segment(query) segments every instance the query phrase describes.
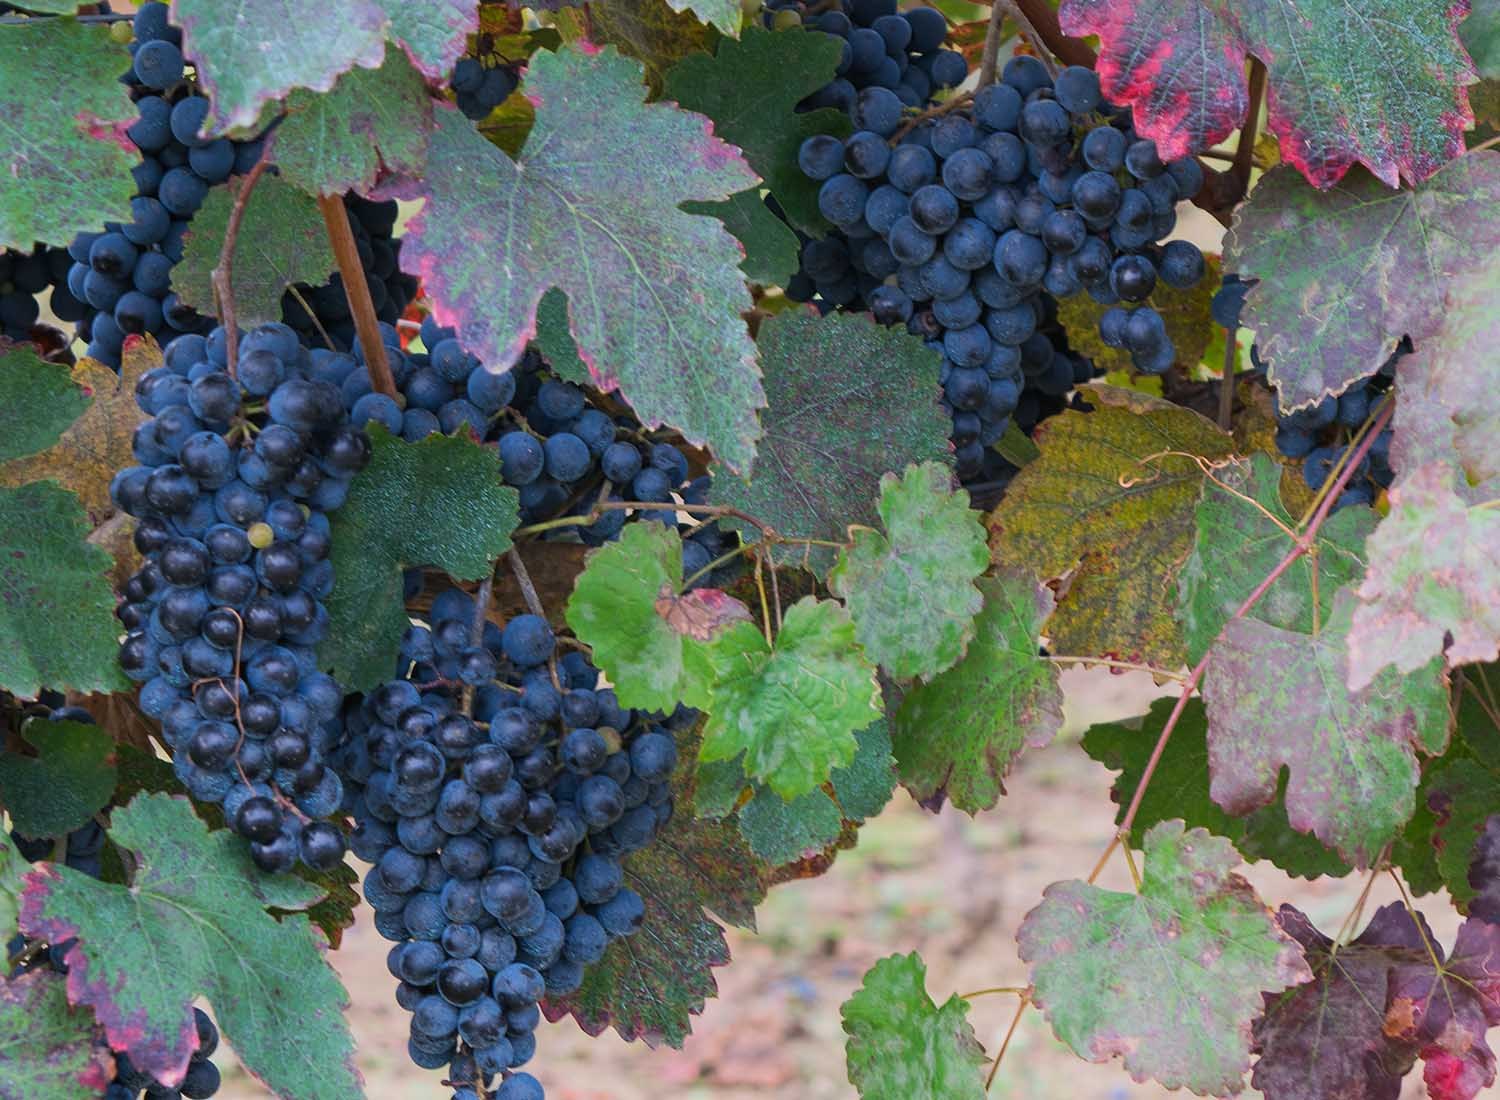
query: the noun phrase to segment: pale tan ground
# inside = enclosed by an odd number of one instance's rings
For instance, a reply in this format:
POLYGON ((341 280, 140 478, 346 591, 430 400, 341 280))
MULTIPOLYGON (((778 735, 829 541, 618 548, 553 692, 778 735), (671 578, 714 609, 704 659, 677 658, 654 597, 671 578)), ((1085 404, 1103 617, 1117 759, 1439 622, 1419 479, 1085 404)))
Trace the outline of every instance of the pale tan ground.
MULTIPOLYGON (((902 796, 861 832, 859 848, 843 854, 823 878, 777 887, 759 912, 759 935, 730 932, 734 962, 716 972, 722 995, 709 1003, 682 1052, 623 1043, 611 1032, 591 1040, 569 1021, 543 1027, 532 1067, 554 1100, 854 1100, 845 1075, 839 1007, 871 964, 886 954, 919 950, 929 965, 928 991, 939 1001, 956 992, 1026 983, 1012 936, 1049 882, 1086 875, 1110 832, 1114 810, 1107 796, 1112 774, 1088 759, 1075 744, 1085 724, 1141 712, 1153 688, 1145 677, 1068 672, 1069 732, 1053 747, 1024 758, 998 808, 973 820, 949 810, 933 818, 902 796)), ((407 1015, 395 1005, 384 959, 388 945, 374 934, 363 911, 334 960, 354 999, 350 1015, 371 1100, 449 1100, 438 1076, 412 1067, 404 1051, 407 1015)), ((1118 1066, 1084 1064, 1053 1039, 1039 1012, 1026 1014, 991 1093, 996 1100, 1151 1100, 1171 1094, 1153 1085, 1136 1085, 1118 1066)), ((1288 879, 1267 864, 1246 869, 1268 905, 1292 900, 1326 929, 1337 928, 1363 884, 1355 879, 1314 883, 1288 879)), ((971 1015, 979 1037, 993 1053, 1013 1014, 1014 998, 1003 995, 976 998, 971 1015)), ((269 1093, 228 1063, 222 1100, 251 1100, 269 1093)), ((1441 938, 1450 941, 1457 920, 1442 898, 1420 904, 1441 938)), ((1128 873, 1118 860, 1104 884, 1127 889, 1128 873)), ((1372 905, 1395 899, 1394 886, 1377 882, 1372 905)), ((1418 1075, 1412 1076, 1407 1096, 1422 1096, 1418 1075)))

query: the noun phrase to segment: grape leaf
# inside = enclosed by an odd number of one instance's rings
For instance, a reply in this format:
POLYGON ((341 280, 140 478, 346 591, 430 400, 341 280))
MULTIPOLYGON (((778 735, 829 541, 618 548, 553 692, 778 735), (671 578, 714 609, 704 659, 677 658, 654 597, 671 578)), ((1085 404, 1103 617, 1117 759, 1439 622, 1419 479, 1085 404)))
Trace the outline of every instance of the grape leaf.
POLYGON ((935 809, 945 798, 969 814, 993 807, 1005 790, 1003 779, 1024 747, 1044 748, 1063 724, 1057 666, 1038 655, 1040 630, 1054 607, 1051 593, 1022 572, 1004 569, 999 575, 979 581, 983 602, 967 652, 956 665, 908 693, 894 717, 892 735, 899 779, 921 803, 935 809))
POLYGON ((1420 347, 1447 321, 1447 295, 1487 262, 1500 244, 1500 227, 1488 214, 1500 200, 1500 152, 1480 151, 1459 158, 1414 190, 1389 191, 1367 173, 1357 172, 1327 193, 1316 192, 1287 167, 1268 172, 1238 211, 1226 250, 1226 267, 1259 281, 1248 293, 1243 323, 1256 331, 1258 348, 1284 412, 1307 406, 1376 372, 1406 334, 1420 347), (1397 288, 1392 282, 1394 272, 1402 272, 1397 288))
POLYGON ((403 597, 402 569, 416 565, 436 566, 458 580, 478 580, 511 545, 510 534, 518 523, 518 496, 504 483, 493 451, 465 437, 430 436, 416 444, 407 443, 372 424, 373 459, 355 478, 346 502, 333 518, 331 556, 337 581, 327 603, 331 626, 319 652, 320 660, 348 691, 365 690, 389 678, 401 634, 409 624, 403 597))
POLYGON ((1232 439, 1196 412, 1132 391, 1096 385, 1083 388, 1095 408, 1092 412, 1069 410, 1044 422, 1033 435, 1042 455, 1021 470, 988 520, 995 561, 1034 572, 1049 580, 1072 574, 1048 628, 1055 651, 1069 655, 1116 656, 1169 669, 1183 663, 1183 642, 1173 616, 1176 595, 1170 582, 1192 547, 1195 514, 1205 474, 1191 455, 1217 460, 1232 452, 1232 439))
POLYGON ((1434 941, 1424 919, 1420 927, 1400 903, 1380 907, 1358 938, 1338 947, 1293 906, 1283 905, 1278 914, 1279 926, 1302 946, 1314 980, 1281 994, 1267 994, 1264 1016, 1255 1023, 1255 1051, 1259 1055, 1250 1080, 1269 1100, 1311 1100, 1340 1097, 1394 1100, 1401 1093, 1401 1080, 1416 1062, 1417 1044, 1395 1040, 1383 1029, 1393 970, 1426 959, 1424 943, 1434 941))
POLYGON ((740 34, 742 10, 739 0, 668 0, 669 6, 679 12, 690 12, 703 22, 711 25, 732 39, 740 34))
POLYGON ((0 830, 0 934, 8 940, 15 932, 21 893, 24 881, 23 876, 29 865, 16 849, 8 830, 0 830))
POLYGON ((627 1042, 642 1038, 650 1047, 662 1042, 679 1049, 690 1030, 690 1016, 701 1012, 706 999, 718 993, 711 969, 730 961, 722 928, 704 912, 709 909, 731 924, 754 930, 754 908, 765 896, 766 888, 733 824, 698 820, 691 811, 698 753, 698 732, 688 731, 678 734, 679 762, 672 782, 676 811, 667 827, 650 846, 625 858, 625 883, 645 901, 646 934, 614 942, 599 963, 587 969, 582 987, 570 996, 543 1001, 546 1017, 554 1022, 571 1013, 585 1033, 596 1036, 611 1025, 627 1042))
POLYGON ((301 914, 276 921, 264 912, 264 902, 283 908, 306 907, 318 898, 316 889, 296 878, 267 876, 256 869, 243 842, 226 830, 212 834, 194 815, 186 799, 144 794, 113 814, 109 837, 138 856, 131 887, 105 884, 64 866, 50 864, 29 874, 20 917, 23 932, 56 943, 77 937, 65 958, 70 1002, 91 1006, 114 1048, 126 1052, 136 1066, 167 1084, 180 1083, 197 1042, 191 1004, 205 994, 227 1039, 248 1068, 274 1090, 309 1100, 361 1097, 358 1074, 352 1063, 353 1043, 340 1013, 348 997, 324 958, 322 941, 301 914))
POLYGON ((808 596, 788 608, 773 648, 753 623, 736 622, 704 647, 714 675, 700 758, 704 761, 728 760, 744 753, 746 771, 787 800, 807 793, 826 781, 833 768, 851 763, 857 750, 854 734, 882 716, 874 670, 855 645, 853 625, 842 605, 808 596))
POLYGON ((110 220, 129 221, 129 200, 136 190, 130 172, 140 155, 124 132, 136 119, 136 111, 118 75, 130 65, 124 46, 112 40, 107 26, 79 24, 72 19, 37 19, 0 27, 0 117, 7 119, 6 138, 0 157, 0 246, 29 252, 37 241, 62 245, 110 220))
MULTIPOLYGON (((1207 719, 1202 701, 1190 698, 1170 737, 1133 823, 1132 844, 1138 847, 1145 832, 1159 822, 1180 817, 1189 828, 1201 828, 1229 840, 1244 859, 1268 860, 1291 875, 1307 878, 1347 875, 1352 869, 1316 839, 1291 829, 1284 806, 1285 786, 1282 782, 1272 803, 1237 818, 1226 813, 1211 799, 1207 719)), ((1146 765, 1177 700, 1164 697, 1153 702, 1149 713, 1135 724, 1113 723, 1091 726, 1081 745, 1094 760, 1121 773, 1110 792, 1117 805, 1116 822, 1120 822, 1142 778, 1146 765)))
POLYGON ((1500 5, 1491 0, 1473 0, 1469 15, 1459 26, 1459 35, 1474 64, 1479 76, 1485 80, 1494 80, 1500 77, 1500 5))
POLYGON ((111 564, 108 553, 85 542, 89 529, 83 510, 74 495, 49 482, 37 482, 12 489, 0 487, 0 630, 7 642, 0 650, 0 688, 25 698, 35 697, 41 689, 112 692, 129 686, 117 664, 118 626, 114 618, 115 600, 107 579, 111 564))
POLYGON ((430 79, 444 79, 465 51, 468 38, 479 26, 479 6, 472 0, 425 0, 421 3, 412 3, 407 0, 375 0, 390 19, 388 32, 392 40, 400 43, 415 66, 430 79))
POLYGON ((906 955, 893 955, 878 961, 864 976, 861 986, 841 1007, 849 1078, 862 1100, 983 1100, 985 1093, 981 1070, 986 1058, 968 1019, 968 1003, 954 994, 939 1008, 925 991, 926 966, 916 952, 906 955))
POLYGON ((1261 1009, 1261 991, 1275 992, 1312 979, 1299 945, 1280 929, 1247 881, 1232 871, 1239 859, 1228 841, 1169 820, 1147 832, 1140 894, 1116 893, 1075 880, 1049 885, 1040 904, 1027 915, 1018 934, 1021 959, 1030 964, 1035 1002, 1044 1009, 1056 1035, 1087 1061, 1104 1062, 1119 1054, 1134 1080, 1153 1078, 1168 1088, 1187 1087, 1198 1093, 1228 1096, 1241 1090, 1251 1039, 1251 1022, 1261 1009))
POLYGON ((770 789, 761 787, 738 812, 739 828, 752 853, 772 866, 780 866, 795 861, 807 854, 821 851, 836 840, 842 828, 842 816, 836 803, 820 788, 786 801, 770 789))
MULTIPOLYGON (((1192 288, 1180 289, 1159 281, 1145 304, 1157 310, 1164 320, 1167 333, 1176 350, 1176 362, 1190 368, 1203 361, 1212 341, 1222 331, 1214 324, 1210 311, 1212 297, 1221 284, 1221 261, 1216 255, 1205 255, 1206 273, 1192 288)), ((1099 321, 1110 306, 1098 302, 1089 294, 1075 294, 1058 301, 1058 319, 1067 333, 1069 346, 1075 352, 1092 360, 1096 367, 1108 371, 1133 371, 1133 361, 1129 350, 1107 346, 1099 335, 1099 321)), ((1160 376, 1140 375, 1134 381, 1160 386, 1160 376)), ((1209 364, 1217 370, 1222 366, 1222 356, 1209 364)))
POLYGON ((581 386, 593 385, 587 366, 579 356, 578 349, 568 328, 567 297, 554 287, 543 295, 537 309, 537 329, 533 343, 545 358, 550 369, 560 377, 581 386))
POLYGON ((1370 570, 1357 590, 1361 602, 1355 610, 1349 641, 1348 683, 1355 691, 1370 683, 1389 664, 1406 673, 1439 656, 1451 666, 1478 661, 1494 661, 1500 654, 1500 573, 1494 566, 1500 558, 1500 510, 1469 506, 1454 488, 1463 476, 1442 463, 1433 463, 1403 474, 1389 491, 1390 512, 1366 543, 1370 570))
MULTIPOLYGON (((740 241, 745 255, 739 268, 749 281, 768 286, 783 286, 799 267, 799 245, 795 233, 769 209, 757 188, 739 192, 724 202, 691 202, 683 204, 682 209, 689 214, 705 214, 719 219, 728 231, 740 241)), ((542 325, 539 307, 539 332, 542 325)))
POLYGON ((665 74, 675 63, 695 52, 709 49, 711 36, 707 28, 688 12, 676 10, 664 0, 599 0, 589 6, 591 18, 582 28, 583 37, 600 45, 614 44, 623 54, 642 62, 646 81, 654 97, 660 95, 665 74))
POLYGON ((135 464, 131 441, 137 426, 147 418, 134 399, 135 388, 143 373, 162 364, 160 351, 150 338, 127 337, 119 374, 94 359, 82 359, 73 369, 70 380, 88 400, 88 406, 63 432, 54 444, 35 454, 0 464, 0 485, 17 486, 48 479, 75 493, 87 512, 91 526, 98 526, 112 511, 108 486, 116 471, 135 464))
POLYGON ((67 368, 41 359, 29 344, 0 349, 0 463, 33 454, 57 443, 63 433, 89 406, 90 398, 69 375, 67 368))
POLYGON ((1241 126, 1249 102, 1245 71, 1247 54, 1265 62, 1268 74, 1266 129, 1278 139, 1282 157, 1320 188, 1334 185, 1353 164, 1363 164, 1389 187, 1425 179, 1464 149, 1462 133, 1473 121, 1464 87, 1474 81, 1474 71, 1455 31, 1466 8, 1446 0, 1399 0, 1381 5, 1377 16, 1357 0, 1314 0, 1293 5, 1282 0, 1173 0, 1169 3, 1120 3, 1116 0, 1063 0, 1059 14, 1063 32, 1076 37, 1099 35, 1101 46, 1097 68, 1106 98, 1133 108, 1134 126, 1170 159, 1207 149, 1241 126))
MULTIPOLYGON (((832 314, 821 318, 800 310, 779 314, 760 325, 759 342, 769 401, 756 471, 748 482, 723 476, 715 479, 715 500, 740 508, 785 535, 844 541, 848 525, 874 523, 880 475, 919 461, 951 462, 950 421, 939 405, 938 357, 913 336, 877 325, 868 315, 832 314)), ((820 574, 833 562, 829 549, 792 545, 775 549, 779 561, 810 564, 820 574)), ((746 538, 754 537, 754 531, 741 527, 746 538)))
MULTIPOLYGON (((230 276, 239 324, 253 325, 282 319, 281 300, 287 287, 299 283, 322 284, 337 265, 316 200, 273 175, 261 178, 246 205, 230 276)), ((213 313, 214 294, 211 275, 219 262, 224 236, 240 184, 211 188, 186 237, 182 260, 173 270, 173 286, 183 301, 204 313, 213 313)))
POLYGON ((797 158, 802 141, 819 133, 845 137, 851 129, 845 113, 827 108, 798 114, 798 103, 834 79, 843 44, 835 35, 780 33, 752 26, 739 41, 721 41, 715 54, 691 53, 666 74, 664 96, 713 120, 716 135, 740 147, 753 170, 759 174, 784 211, 791 224, 808 233, 821 233, 829 225, 817 207, 818 184, 800 171, 797 158))
POLYGON ((1285 799, 1292 828, 1313 834, 1359 867, 1367 866, 1413 813, 1419 778, 1417 752, 1439 755, 1449 742, 1449 703, 1446 676, 1436 660, 1405 677, 1389 676, 1352 694, 1343 684, 1354 599, 1347 587, 1335 599, 1333 612, 1317 635, 1289 631, 1250 619, 1232 620, 1209 654, 1203 685, 1209 723, 1208 742, 1213 800, 1231 814, 1243 814, 1272 802, 1282 766, 1290 770, 1285 799))
POLYGON ((63 977, 43 967, 9 977, 0 975, 0 1097, 15 1100, 34 1097, 49 1100, 97 1100, 114 1077, 114 1060, 108 1048, 96 1042, 92 1019, 86 1010, 69 1008, 63 977))
POLYGON ((115 787, 114 741, 110 732, 98 726, 74 721, 40 722, 33 720, 23 730, 23 738, 38 750, 37 758, 23 757, 17 753, 0 751, 0 798, 18 831, 32 837, 60 836, 80 827, 108 804, 115 787))
POLYGON ((848 765, 833 769, 830 778, 830 785, 844 820, 858 824, 879 814, 888 803, 893 793, 896 781, 892 746, 888 722, 882 719, 855 734, 858 745, 854 760, 848 765))
MULTIPOLYGON (((606 673, 623 706, 670 712, 680 702, 700 705, 706 702, 711 672, 695 643, 708 640, 707 636, 695 639, 674 627, 660 607, 664 592, 671 612, 671 597, 682 584, 681 540, 676 531, 659 523, 629 523, 619 539, 591 552, 566 607, 565 618, 579 640, 592 647, 594 661, 606 673)), ((710 589, 716 603, 725 603, 728 616, 723 623, 749 618, 749 612, 741 602, 710 589)), ((701 592, 692 594, 701 602, 705 597, 701 592)))
POLYGON ((748 470, 759 434, 754 414, 765 402, 752 345, 740 314, 752 304, 738 267, 740 248, 716 219, 681 212, 677 204, 689 200, 721 200, 757 182, 733 148, 707 132, 705 120, 663 103, 645 105, 639 65, 608 48, 591 52, 580 47, 534 55, 522 89, 538 105, 535 124, 516 162, 488 143, 457 112, 439 111, 424 179, 425 206, 404 239, 403 259, 416 263, 440 321, 457 329, 462 342, 492 369, 506 369, 519 358, 536 327, 535 311, 543 294, 553 285, 567 293, 572 335, 598 386, 619 390, 646 425, 669 424, 737 470, 748 470), (504 226, 500 235, 474 233, 474 225, 504 226))
MULTIPOLYGON (((1204 482, 1202 500, 1197 509, 1194 549, 1178 575, 1178 613, 1190 663, 1197 664, 1237 609, 1294 546, 1291 534, 1297 522, 1284 505, 1280 494, 1281 468, 1268 454, 1256 454, 1248 461, 1239 461, 1216 469, 1215 480, 1204 482)), ((1360 579, 1364 574, 1363 546, 1377 518, 1370 508, 1347 507, 1330 515, 1319 530, 1314 553, 1307 554, 1290 566, 1246 615, 1279 628, 1310 633, 1314 626, 1314 593, 1318 593, 1319 621, 1328 617, 1337 590, 1360 579)))
POLYGON ((860 528, 852 531, 853 545, 842 551, 828 578, 831 591, 844 600, 855 623, 855 635, 869 656, 891 675, 902 679, 931 677, 958 662, 974 633, 974 617, 982 607, 982 596, 973 582, 990 564, 985 531, 970 508, 968 493, 952 489, 952 474, 944 465, 932 462, 909 466, 901 477, 891 472, 881 476, 879 509, 885 533, 860 528))

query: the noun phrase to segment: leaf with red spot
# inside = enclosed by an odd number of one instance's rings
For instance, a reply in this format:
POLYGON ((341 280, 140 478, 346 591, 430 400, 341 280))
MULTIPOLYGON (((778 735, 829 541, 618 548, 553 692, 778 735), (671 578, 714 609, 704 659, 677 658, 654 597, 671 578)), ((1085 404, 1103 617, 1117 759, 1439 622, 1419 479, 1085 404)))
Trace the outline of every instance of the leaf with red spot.
POLYGON ((114 1076, 113 1059, 107 1047, 96 1042, 92 1019, 87 1011, 70 1008, 66 998, 64 978, 49 969, 35 969, 10 979, 0 977, 0 1097, 54 1100, 97 1100, 114 1076))
POLYGON ((460 341, 495 371, 513 366, 536 330, 538 302, 552 286, 566 293, 571 333, 598 386, 619 390, 647 426, 671 425, 740 473, 748 472, 760 432, 755 413, 766 403, 753 346, 741 315, 752 303, 740 272, 741 248, 718 220, 678 209, 687 200, 723 200, 757 182, 736 149, 712 135, 708 120, 665 103, 646 104, 641 66, 613 50, 578 46, 534 55, 521 90, 536 104, 536 120, 517 161, 495 148, 455 111, 439 111, 423 184, 425 207, 405 239, 402 256, 419 270, 439 321, 457 328, 460 341))
POLYGON ((1425 179, 1464 149, 1462 133, 1473 121, 1465 86, 1476 81, 1472 64, 1457 35, 1457 24, 1469 7, 1465 0, 1389 0, 1373 6, 1363 0, 1063 0, 1059 14, 1063 31, 1077 37, 1097 35, 1102 43, 1097 67, 1106 97, 1133 108, 1136 130, 1155 141, 1164 157, 1176 158, 1208 148, 1242 125, 1249 102, 1245 64, 1250 55, 1268 67, 1268 129, 1278 138, 1282 157, 1320 187, 1332 186, 1353 164, 1363 164, 1389 186, 1425 179))

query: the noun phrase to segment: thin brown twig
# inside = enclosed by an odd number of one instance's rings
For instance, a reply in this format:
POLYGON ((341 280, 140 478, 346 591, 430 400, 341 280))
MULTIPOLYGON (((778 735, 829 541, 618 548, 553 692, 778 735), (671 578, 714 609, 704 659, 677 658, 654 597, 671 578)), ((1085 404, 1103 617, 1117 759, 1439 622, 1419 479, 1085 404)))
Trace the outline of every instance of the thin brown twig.
POLYGON ((1241 128, 1233 162, 1230 171, 1238 183, 1240 197, 1248 194, 1250 177, 1254 164, 1254 154, 1257 137, 1261 105, 1266 86, 1267 74, 1266 66, 1259 59, 1251 57, 1248 85, 1249 103, 1245 120, 1241 128))
POLYGON ((1093 68, 1097 60, 1095 53, 1083 40, 1071 37, 1062 32, 1057 12, 1047 0, 1014 0, 1014 7, 1023 14, 1035 37, 1063 65, 1076 65, 1093 68))
MULTIPOLYGON (((506 552, 506 556, 526 604, 531 613, 547 622, 547 615, 534 584, 517 548, 513 547, 506 552)), ((548 657, 548 667, 554 688, 561 692, 561 682, 556 665, 555 651, 548 657)))
MULTIPOLYGON (((1032 19, 1016 0, 1003 0, 1003 2, 996 2, 992 11, 992 30, 996 25, 993 15, 993 9, 1005 8, 1015 21, 1022 37, 1029 42, 1051 77, 1055 78, 1059 71, 1057 60, 1032 19)), ((989 45, 989 35, 986 36, 986 49, 989 45)))
POLYGON ((973 99, 973 92, 962 92, 935 106, 924 110, 907 118, 890 137, 889 144, 897 145, 904 136, 924 121, 945 115, 970 103, 973 99))
POLYGON ((317 316, 315 312, 295 285, 288 283, 285 289, 301 307, 310 319, 313 326, 319 334, 330 351, 336 351, 340 350, 317 316))
POLYGON ((1002 29, 1005 15, 1011 10, 1011 5, 997 2, 992 4, 989 20, 983 45, 977 87, 982 89, 994 83, 996 79, 999 45, 1003 35, 1002 29))
POLYGON ((237 318, 232 289, 232 261, 245 211, 251 194, 260 178, 271 163, 270 155, 274 139, 274 133, 266 135, 258 160, 239 183, 222 242, 218 264, 213 270, 210 278, 226 340, 227 369, 231 377, 236 376, 238 344, 237 318))
POLYGON ((1015 1013, 1003 1039, 1002 1044, 989 1071, 984 1086, 984 1092, 988 1094, 1019 1024, 1031 1002, 1031 991, 1029 990, 1021 994, 1015 1013))
POLYGON ((372 387, 375 391, 394 398, 399 396, 387 359, 385 348, 380 336, 378 319, 342 196, 319 195, 317 201, 336 258, 372 387))
MULTIPOLYGON (((483 641, 484 628, 492 600, 495 570, 491 569, 479 586, 475 599, 475 612, 470 626, 469 643, 470 647, 478 647, 483 641)), ((461 693, 461 708, 464 714, 470 714, 475 685, 465 683, 461 693)))
POLYGON ((1219 387, 1218 424, 1224 431, 1231 431, 1233 426, 1233 408, 1236 370, 1238 357, 1237 336, 1237 329, 1224 329, 1226 344, 1219 387))

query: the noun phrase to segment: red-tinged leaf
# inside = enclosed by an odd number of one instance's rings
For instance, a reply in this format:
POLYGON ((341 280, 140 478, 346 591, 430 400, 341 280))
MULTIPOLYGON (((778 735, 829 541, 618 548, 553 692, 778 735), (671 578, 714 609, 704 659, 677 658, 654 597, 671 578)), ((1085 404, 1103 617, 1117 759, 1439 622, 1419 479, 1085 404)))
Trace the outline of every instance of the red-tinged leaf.
POLYGON ((760 431, 755 412, 766 403, 753 346, 740 314, 752 304, 738 267, 744 253, 718 220, 677 209, 686 200, 723 200, 757 182, 735 148, 713 136, 706 119, 664 103, 646 105, 640 65, 613 50, 577 47, 534 55, 522 89, 536 106, 536 121, 517 161, 492 146, 457 112, 439 110, 424 181, 425 207, 406 238, 402 257, 417 264, 439 320, 458 329, 460 340, 494 371, 509 368, 535 332, 539 299, 553 286, 566 292, 571 333, 596 382, 605 390, 619 389, 646 425, 670 424, 737 472, 748 472, 760 431))
POLYGON ((1465 87, 1477 78, 1458 37, 1457 24, 1469 8, 1466 0, 1384 0, 1375 11, 1363 0, 1063 0, 1059 14, 1063 31, 1074 36, 1098 35, 1101 45, 1097 69, 1107 98, 1133 107, 1136 130, 1155 141, 1164 157, 1175 158, 1211 147, 1241 125, 1248 107, 1247 55, 1266 63, 1269 79, 1266 128, 1278 138, 1282 156, 1319 187, 1332 186, 1353 164, 1363 164, 1390 187, 1425 179, 1464 149, 1463 132, 1473 121, 1465 87))
POLYGON ((745 603, 719 589, 697 589, 678 596, 670 584, 664 584, 654 604, 657 614, 677 634, 699 641, 708 641, 722 628, 739 621, 754 621, 745 603))
POLYGON ((0 976, 0 1098, 17 1100, 96 1100, 114 1078, 114 1060, 108 1048, 97 1042, 89 1012, 68 1007, 64 977, 44 968, 18 974, 13 979, 0 976))
POLYGON ((389 17, 388 35, 403 47, 414 65, 431 80, 444 78, 464 52, 468 36, 478 28, 479 6, 472 0, 375 0, 389 17))
POLYGON ((1316 192, 1287 167, 1268 172, 1239 211, 1226 250, 1226 268, 1260 280, 1247 297, 1244 324, 1256 331, 1258 348, 1285 411, 1307 406, 1376 372, 1406 335, 1420 347, 1450 321, 1449 295, 1474 279, 1500 247, 1500 221, 1489 216, 1500 200, 1500 151, 1479 151, 1460 158, 1415 189, 1391 191, 1360 170, 1326 193, 1316 192))

